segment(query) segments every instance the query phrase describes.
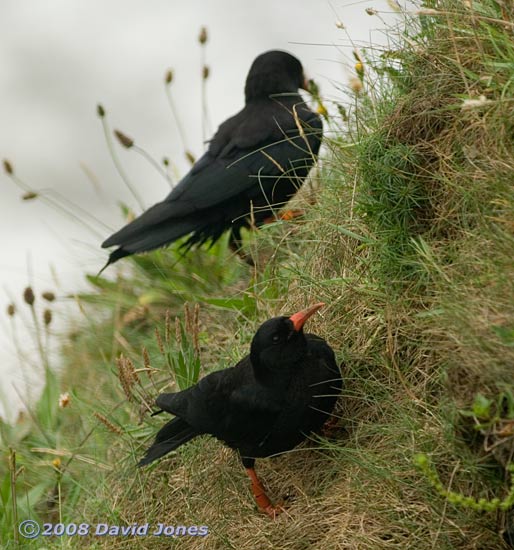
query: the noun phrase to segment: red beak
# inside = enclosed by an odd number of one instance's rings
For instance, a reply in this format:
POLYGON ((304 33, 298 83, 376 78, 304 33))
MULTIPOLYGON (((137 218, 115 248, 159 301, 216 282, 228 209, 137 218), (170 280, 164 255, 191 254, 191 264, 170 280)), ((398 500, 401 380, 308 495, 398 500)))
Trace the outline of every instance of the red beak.
POLYGON ((326 304, 322 303, 317 303, 299 312, 292 315, 290 319, 293 323, 295 331, 299 332, 302 328, 305 322, 315 313, 326 304))

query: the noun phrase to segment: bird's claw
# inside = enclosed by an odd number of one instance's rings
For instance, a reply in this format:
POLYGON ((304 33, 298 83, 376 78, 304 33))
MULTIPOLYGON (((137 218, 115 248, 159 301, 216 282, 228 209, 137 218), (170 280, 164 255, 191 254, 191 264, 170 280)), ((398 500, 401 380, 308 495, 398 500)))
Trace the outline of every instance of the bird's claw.
POLYGON ((266 507, 260 510, 264 513, 267 514, 269 518, 274 520, 277 516, 283 512, 285 512, 285 508, 281 505, 279 504, 274 506, 270 504, 266 507))
POLYGON ((321 428, 321 435, 328 439, 333 438, 335 434, 338 430, 338 426, 339 420, 337 417, 330 417, 321 428))
POLYGON ((305 215, 305 211, 298 209, 289 209, 281 212, 277 215, 270 216, 264 219, 263 224, 265 225, 279 221, 291 221, 297 218, 301 217, 305 215))
POLYGON ((285 221, 290 221, 296 218, 301 217, 305 215, 305 211, 300 209, 289 209, 281 212, 279 216, 279 219, 285 221))

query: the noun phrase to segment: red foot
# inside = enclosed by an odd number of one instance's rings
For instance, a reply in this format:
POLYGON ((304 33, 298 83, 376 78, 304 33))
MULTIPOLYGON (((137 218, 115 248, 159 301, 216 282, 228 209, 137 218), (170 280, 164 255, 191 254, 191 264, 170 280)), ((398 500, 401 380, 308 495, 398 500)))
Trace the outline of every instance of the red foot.
POLYGON ((302 210, 296 209, 290 209, 282 212, 279 217, 282 220, 286 221, 290 221, 298 217, 300 217, 304 215, 306 213, 302 210))
POLYGON ((265 219, 263 223, 265 224, 272 223, 278 220, 286 221, 290 221, 296 218, 301 217, 306 213, 302 210, 296 209, 288 209, 290 210, 285 210, 280 213, 277 217, 271 216, 265 219))
POLYGON ((285 511, 285 510, 282 506, 278 505, 274 506, 270 505, 264 509, 259 510, 265 513, 271 518, 269 519, 276 519, 277 516, 281 513, 285 511))
POLYGON ((257 476, 254 468, 245 468, 252 482, 251 489, 260 512, 267 514, 271 519, 275 519, 277 515, 284 511, 284 509, 281 505, 273 506, 269 498, 266 493, 262 484, 257 476))
POLYGON ((338 423, 339 419, 337 417, 331 416, 325 423, 322 428, 321 431, 321 435, 324 437, 329 438, 333 437, 338 428, 338 423))

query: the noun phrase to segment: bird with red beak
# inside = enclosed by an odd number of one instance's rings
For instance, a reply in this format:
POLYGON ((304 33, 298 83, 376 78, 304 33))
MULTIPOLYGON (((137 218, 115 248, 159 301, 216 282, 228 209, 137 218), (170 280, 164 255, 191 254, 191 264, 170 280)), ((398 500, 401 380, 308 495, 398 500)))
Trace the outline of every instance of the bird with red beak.
POLYGON ((303 332, 304 323, 325 304, 317 303, 290 316, 275 317, 264 322, 258 329, 251 342, 250 353, 235 366, 209 374, 192 387, 177 393, 165 393, 158 396, 156 404, 161 410, 176 416, 159 430, 154 442, 138 465, 146 465, 174 450, 196 436, 210 434, 238 452, 250 478, 252 491, 259 510, 274 518, 282 509, 273 505, 255 471, 255 460, 289 451, 307 438, 309 434, 318 432, 331 415, 342 388, 342 380, 333 351, 322 337, 303 332))

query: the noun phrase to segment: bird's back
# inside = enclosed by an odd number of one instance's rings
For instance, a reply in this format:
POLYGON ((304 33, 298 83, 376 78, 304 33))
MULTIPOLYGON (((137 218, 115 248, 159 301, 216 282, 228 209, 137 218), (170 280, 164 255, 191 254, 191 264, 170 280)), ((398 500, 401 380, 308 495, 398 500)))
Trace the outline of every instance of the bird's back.
POLYGON ((247 104, 240 112, 223 123, 211 141, 208 150, 192 169, 170 193, 165 200, 174 209, 167 212, 180 216, 197 211, 220 210, 217 206, 222 203, 225 209, 232 210, 235 217, 249 214, 250 200, 261 202, 261 196, 273 205, 287 200, 300 186, 314 162, 320 147, 322 126, 318 115, 309 110, 297 93, 288 96, 262 100, 247 104), (235 208, 231 208, 231 200, 235 208))
POLYGON ((292 449, 312 433, 319 431, 331 414, 342 388, 342 381, 340 371, 337 365, 333 351, 323 339, 315 335, 307 334, 308 352, 296 366, 283 400, 283 407, 277 415, 274 424, 268 428, 267 437, 255 447, 248 445, 240 449, 242 456, 259 457, 265 457, 292 449))
POLYGON ((316 159, 320 147, 322 125, 319 116, 308 109, 298 94, 289 94, 283 97, 270 98, 248 103, 240 112, 223 123, 211 141, 208 150, 162 202, 157 203, 105 241, 102 247, 119 246, 111 255, 110 262, 132 253, 151 250, 165 245, 185 235, 190 234, 186 247, 207 242, 214 242, 229 228, 237 237, 241 228, 249 225, 248 218, 252 213, 255 224, 260 225, 274 209, 282 207, 299 189, 316 159))

